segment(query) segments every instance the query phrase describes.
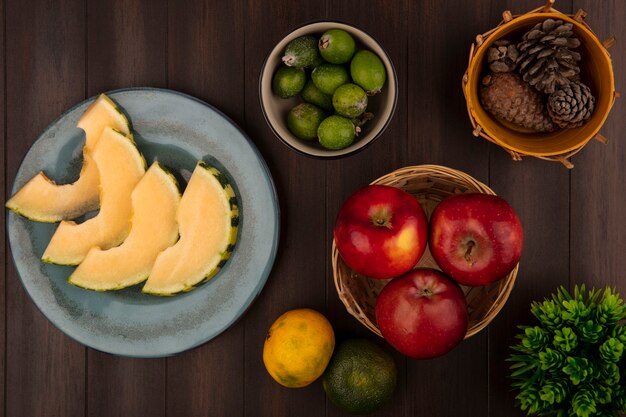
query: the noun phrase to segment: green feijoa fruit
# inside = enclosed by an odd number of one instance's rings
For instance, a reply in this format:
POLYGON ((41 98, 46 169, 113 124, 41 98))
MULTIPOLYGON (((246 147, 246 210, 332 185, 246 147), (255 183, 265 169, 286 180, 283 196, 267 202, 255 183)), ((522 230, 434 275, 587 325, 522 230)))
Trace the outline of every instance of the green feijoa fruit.
POLYGON ((316 87, 325 94, 332 95, 337 88, 349 81, 349 75, 347 69, 340 65, 330 64, 321 64, 312 70, 311 77, 316 87))
POLYGON ((312 81, 313 80, 308 80, 300 94, 303 100, 307 102, 315 105, 325 110, 329 111, 333 111, 332 96, 326 94, 319 90, 312 81))
POLYGON ((320 144, 327 149, 336 150, 342 149, 352 144, 356 135, 356 129, 352 121, 344 117, 336 115, 332 115, 323 120, 319 126, 317 132, 320 144))
POLYGON ((287 46, 282 60, 286 65, 298 68, 303 68, 309 66, 317 60, 319 56, 317 45, 317 39, 312 36, 301 36, 291 41, 287 46))
POLYGON ((337 88, 334 93, 332 99, 332 104, 337 113, 348 118, 355 118, 361 115, 366 110, 368 103, 368 98, 364 90, 360 87, 358 85, 349 83, 350 84, 345 84, 337 88))
POLYGON ((386 81, 386 73, 384 65, 378 56, 370 51, 364 50, 356 53, 352 59, 350 66, 350 71, 353 82, 357 84, 365 90, 369 96, 379 93, 386 81))
POLYGON ((326 62, 318 53, 317 57, 307 68, 311 69, 311 70, 322 64, 326 63, 326 62))
POLYGON ((288 98, 297 95, 304 87, 306 80, 306 75, 304 70, 286 66, 281 66, 274 75, 272 84, 274 93, 283 98, 288 98))
POLYGON ((352 36, 346 31, 339 29, 332 29, 325 32, 320 39, 318 45, 320 53, 324 59, 330 63, 337 64, 347 63, 352 57, 355 51, 356 44, 352 36))
POLYGON ((301 103, 290 110, 288 114, 287 122, 289 130, 300 139, 311 140, 317 137, 317 131, 319 126, 326 116, 322 110, 314 105, 307 103, 301 103))

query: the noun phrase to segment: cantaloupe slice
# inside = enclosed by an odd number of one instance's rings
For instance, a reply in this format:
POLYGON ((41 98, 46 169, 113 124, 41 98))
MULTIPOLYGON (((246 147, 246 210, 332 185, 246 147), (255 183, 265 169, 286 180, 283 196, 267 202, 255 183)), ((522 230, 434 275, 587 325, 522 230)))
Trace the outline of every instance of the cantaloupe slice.
POLYGON ((75 265, 80 263, 92 247, 107 249, 119 245, 126 237, 130 229, 132 212, 131 193, 145 172, 145 161, 142 155, 138 151, 132 138, 121 133, 107 126, 93 149, 92 156, 99 173, 100 181, 100 211, 96 216, 80 224, 70 221, 62 221, 53 236, 42 257, 43 262, 67 265, 75 265))
POLYGON ((237 201, 232 187, 226 182, 225 178, 217 169, 209 167, 203 162, 199 162, 195 169, 183 194, 177 215, 179 227, 180 239, 176 244, 163 251, 157 258, 150 275, 143 288, 142 292, 157 295, 170 295, 191 289, 196 285, 214 276, 226 262, 232 252, 236 241, 239 216, 237 201))
POLYGON ((89 211, 97 209, 99 204, 99 182, 98 171, 91 157, 91 152, 97 142, 105 127, 110 126, 126 135, 130 135, 130 125, 127 119, 111 99, 103 94, 84 112, 77 126, 85 131, 86 141, 83 150, 83 165, 78 180, 72 184, 58 185, 51 180, 41 171, 30 180, 6 203, 6 207, 15 212, 32 220, 43 222, 56 222, 62 220, 73 219, 89 211))
POLYGON ((174 244, 178 237, 178 227, 176 216, 180 201, 180 196, 175 178, 155 162, 151 166, 132 192, 132 225, 128 236, 120 246, 105 250, 96 247, 91 249, 83 261, 68 279, 69 283, 88 289, 100 291, 121 289, 144 281, 148 276, 159 253, 174 244))
POLYGON ((85 131, 86 137, 84 148, 85 151, 92 152, 106 126, 118 131, 127 136, 132 137, 131 128, 129 121, 113 100, 104 94, 101 94, 89 107, 84 113, 78 122, 77 127, 85 131))

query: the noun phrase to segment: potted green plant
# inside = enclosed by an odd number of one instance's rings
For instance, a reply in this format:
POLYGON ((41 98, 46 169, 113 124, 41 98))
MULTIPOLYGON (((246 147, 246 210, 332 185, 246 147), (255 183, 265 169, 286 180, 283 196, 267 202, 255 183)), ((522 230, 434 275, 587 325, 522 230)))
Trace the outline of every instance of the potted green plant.
POLYGON ((532 302, 531 311, 539 323, 533 326, 520 326, 521 333, 516 336, 518 343, 512 347, 514 352, 510 357, 513 383, 519 407, 530 415, 562 417, 615 417, 626 411, 626 328, 622 321, 626 318, 626 306, 614 289, 588 290, 583 285, 575 288, 573 296, 562 286, 552 297, 541 302, 532 302))

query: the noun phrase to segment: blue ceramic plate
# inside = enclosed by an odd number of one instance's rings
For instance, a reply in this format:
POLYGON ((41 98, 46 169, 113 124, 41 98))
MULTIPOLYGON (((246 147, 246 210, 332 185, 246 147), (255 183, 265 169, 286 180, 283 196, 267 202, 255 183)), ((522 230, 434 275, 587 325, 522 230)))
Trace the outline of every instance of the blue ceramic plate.
MULTIPOLYGON (((175 170, 183 183, 188 178, 198 159, 202 159, 215 165, 230 177, 240 202, 241 218, 238 240, 232 257, 213 279, 190 292, 171 297, 158 297, 141 294, 141 285, 114 292, 93 292, 76 287, 65 282, 74 268, 44 264, 39 260, 57 225, 33 222, 12 213, 8 215, 8 233, 15 264, 25 288, 36 305, 51 322, 69 336, 81 343, 104 352, 133 357, 158 357, 170 355, 192 348, 210 340, 232 325, 245 311, 264 286, 275 259, 279 235, 279 207, 271 176, 261 156, 243 132, 218 110, 192 97, 168 90, 150 89, 118 90, 109 94, 131 118, 135 134, 135 139, 148 164, 157 159, 166 166, 175 170)), ((58 183, 73 182, 80 170, 84 132, 74 126, 93 98, 78 105, 63 115, 42 134, 28 152, 17 174, 13 189, 13 193, 41 169, 58 183)))

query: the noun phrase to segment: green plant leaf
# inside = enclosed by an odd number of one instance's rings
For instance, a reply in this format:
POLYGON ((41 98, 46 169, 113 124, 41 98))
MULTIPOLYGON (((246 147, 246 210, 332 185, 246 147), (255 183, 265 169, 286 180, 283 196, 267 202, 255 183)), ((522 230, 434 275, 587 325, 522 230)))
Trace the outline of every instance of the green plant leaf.
POLYGON ((562 310, 559 303, 552 300, 545 300, 543 303, 533 302, 531 306, 531 312, 539 321, 542 326, 549 330, 554 330, 561 327, 562 323, 562 319, 561 316, 562 310))
POLYGON ((626 388, 622 386, 614 391, 613 397, 615 402, 616 408, 617 409, 621 411, 626 412, 626 388))
POLYGON ((616 325, 613 329, 611 333, 611 337, 617 338, 619 340, 624 344, 626 345, 626 327, 623 325, 616 325))
POLYGON ((566 398, 569 390, 567 380, 559 378, 552 378, 544 383, 539 393, 541 399, 547 403, 551 404, 559 404, 563 402, 566 398))
POLYGON ((624 348, 624 344, 618 339, 612 337, 607 340, 600 346, 599 350, 600 358, 606 362, 611 363, 615 363, 619 362, 622 357, 623 352, 624 348))
POLYGON ((613 391, 611 387, 602 384, 595 385, 596 398, 596 402, 602 404, 607 404, 611 403, 612 399, 612 395, 613 391))
POLYGON ((529 364, 517 370, 511 374, 511 377, 515 378, 531 370, 536 368, 536 365, 534 364, 529 364))
POLYGON ((518 401, 520 407, 522 411, 527 411, 529 415, 534 414, 540 411, 544 406, 544 402, 541 398, 537 390, 533 388, 529 388, 520 392, 516 397, 518 401))
POLYGON ((578 391, 572 398, 572 407, 574 411, 576 416, 581 417, 588 417, 593 416, 596 412, 596 404, 592 393, 588 390, 583 388, 578 391))
POLYGON ((617 384, 620 380, 620 374, 619 367, 614 363, 608 363, 610 364, 605 364, 600 367, 600 374, 602 379, 605 384, 611 386, 617 384))
POLYGON ((626 307, 623 303, 623 301, 614 289, 606 288, 596 310, 596 319, 600 324, 609 325, 615 324, 621 320, 626 319, 626 307))
POLYGON ((586 321, 587 318, 591 316, 592 311, 591 307, 586 305, 583 301, 573 300, 563 301, 562 304, 564 308, 561 314, 562 319, 568 324, 572 326, 576 326, 581 321, 586 321))
POLYGON ((587 320, 580 323, 577 328, 577 332, 580 336, 581 341, 585 343, 597 343, 604 336, 605 327, 592 320, 587 320))
POLYGON ((539 352, 538 356, 541 364, 541 369, 546 370, 555 369, 559 369, 564 366, 565 358, 559 351, 547 348, 543 352, 539 352))
POLYGON ((537 326, 533 327, 529 327, 524 330, 525 336, 520 343, 530 352, 537 352, 542 350, 548 343, 548 338, 544 330, 537 326))
POLYGON ((575 385, 579 385, 580 383, 585 381, 591 372, 591 368, 589 362, 586 358, 567 357, 566 360, 567 364, 562 370, 565 374, 569 376, 571 381, 575 385))
POLYGON ((556 330, 554 334, 553 345, 558 349, 564 352, 570 352, 574 350, 577 346, 578 342, 577 337, 573 330, 569 327, 565 327, 560 330, 556 330))

